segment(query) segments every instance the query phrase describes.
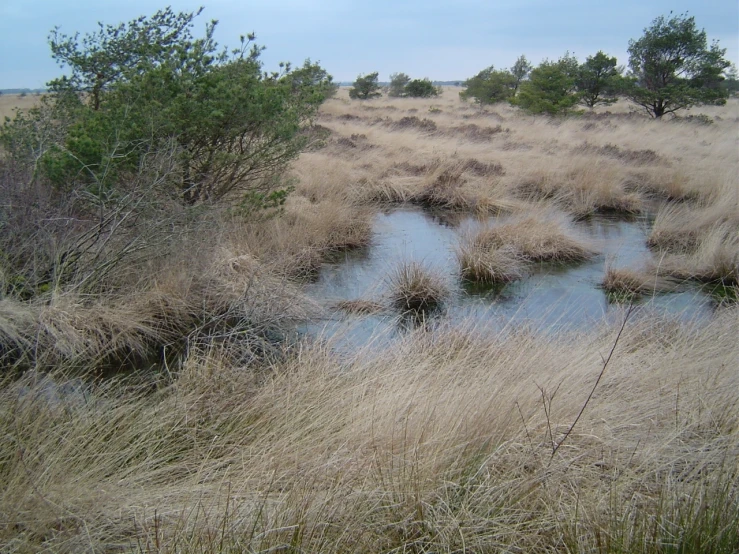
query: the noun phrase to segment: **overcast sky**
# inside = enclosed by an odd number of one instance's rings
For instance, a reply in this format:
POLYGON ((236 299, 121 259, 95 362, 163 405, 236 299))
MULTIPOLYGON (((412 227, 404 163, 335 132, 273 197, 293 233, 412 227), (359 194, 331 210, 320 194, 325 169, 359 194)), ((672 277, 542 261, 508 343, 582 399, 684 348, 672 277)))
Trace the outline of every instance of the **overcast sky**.
POLYGON ((399 72, 435 80, 462 80, 489 66, 510 67, 521 53, 536 65, 544 58, 557 58, 568 50, 582 60, 600 50, 617 57, 620 64, 627 64, 628 39, 638 38, 656 16, 686 12, 695 17, 698 27, 706 30, 709 40, 718 39, 733 64, 739 61, 739 3, 735 0, 626 0, 606 2, 573 0, 414 0, 408 1, 368 0, 163 0, 161 6, 148 0, 0 0, 0 88, 41 88, 49 80, 64 73, 51 59, 46 36, 55 25, 68 34, 93 31, 97 22, 116 23, 151 14, 168 4, 178 11, 191 11, 203 5, 206 11, 195 21, 198 34, 209 19, 218 19, 217 38, 220 44, 236 45, 239 35, 255 31, 258 43, 267 47, 262 57, 266 69, 275 69, 281 60, 300 64, 306 57, 319 62, 339 81, 353 81, 358 74, 379 71, 381 80, 387 80, 390 73, 399 72))

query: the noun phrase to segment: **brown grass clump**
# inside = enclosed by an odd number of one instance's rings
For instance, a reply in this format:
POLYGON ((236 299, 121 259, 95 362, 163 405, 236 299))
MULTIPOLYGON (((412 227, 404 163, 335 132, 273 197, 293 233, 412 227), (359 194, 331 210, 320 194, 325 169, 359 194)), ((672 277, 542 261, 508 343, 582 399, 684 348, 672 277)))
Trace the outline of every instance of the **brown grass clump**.
POLYGON ((729 234, 732 228, 739 230, 739 200, 732 201, 731 196, 725 196, 712 203, 704 206, 692 207, 678 203, 667 203, 659 209, 648 238, 647 243, 650 247, 669 251, 673 253, 687 253, 695 251, 704 236, 717 233, 717 226, 723 229, 720 233, 729 234))
POLYGON ((721 282, 728 285, 736 283, 739 276, 739 199, 736 188, 727 184, 717 190, 705 203, 692 206, 684 204, 668 203, 659 210, 647 242, 650 247, 659 250, 660 260, 660 271, 664 274, 684 279, 691 279, 703 282, 721 282))
POLYGON ((390 288, 390 300, 393 306, 403 311, 427 311, 437 309, 449 293, 448 288, 443 279, 432 270, 419 262, 412 261, 400 264, 389 276, 388 281, 390 288))
POLYGON ((473 236, 464 240, 457 246, 456 253, 460 265, 462 277, 468 280, 492 284, 505 283, 521 279, 525 274, 525 261, 517 250, 513 248, 492 248, 481 243, 473 236))
POLYGON ((577 218, 584 218, 595 214, 613 213, 630 215, 640 213, 643 209, 643 201, 640 193, 627 190, 623 171, 615 164, 577 158, 568 162, 568 168, 555 172, 551 170, 532 170, 520 177, 516 189, 520 197, 535 201, 550 200, 577 218))
POLYGON ((524 277, 527 262, 572 262, 583 261, 596 253, 594 247, 576 235, 572 229, 570 220, 563 214, 539 208, 530 208, 535 214, 516 216, 505 224, 485 227, 465 237, 458 246, 456 252, 461 268, 462 278, 489 283, 505 283, 524 277))
POLYGON ((736 285, 739 281, 739 229, 729 224, 714 225, 702 235, 696 248, 685 253, 673 254, 668 253, 663 256, 659 269, 661 273, 683 279, 690 279, 708 283, 713 282, 719 282, 725 285, 736 285))
POLYGON ((367 208, 330 198, 324 201, 315 203, 304 197, 297 196, 288 200, 283 216, 257 225, 247 225, 241 231, 247 249, 259 260, 269 266, 272 271, 289 277, 305 278, 314 276, 324 261, 334 253, 363 247, 370 243, 372 232, 372 212, 367 208))
MULTIPOLYGON (((250 255, 231 251, 224 245, 208 255, 195 251, 178 263, 171 262, 156 280, 129 296, 127 291, 101 296, 88 297, 71 291, 58 291, 47 297, 24 302, 14 298, 4 298, 0 304, 0 360, 5 366, 66 369, 86 373, 128 368, 147 368, 160 363, 167 350, 175 355, 203 341, 226 340, 239 336, 243 345, 259 343, 261 353, 277 348, 266 336, 277 337, 291 322, 305 318, 317 311, 317 307, 293 284, 250 255), (201 271, 198 275, 191 274, 196 267, 201 271)), ((252 351, 248 356, 252 361, 260 356, 252 351)))
POLYGON ((510 247, 519 253, 524 259, 534 262, 552 261, 557 262, 573 262, 582 261, 594 255, 596 251, 594 247, 576 234, 568 217, 561 213, 545 210, 534 209, 534 213, 514 217, 510 222, 498 226, 488 227, 480 231, 475 239, 476 243, 492 248, 510 247))
POLYGON ((605 291, 614 295, 627 297, 661 293, 674 291, 677 287, 677 283, 672 279, 643 271, 626 268, 617 268, 607 263, 604 276, 601 285, 605 291))

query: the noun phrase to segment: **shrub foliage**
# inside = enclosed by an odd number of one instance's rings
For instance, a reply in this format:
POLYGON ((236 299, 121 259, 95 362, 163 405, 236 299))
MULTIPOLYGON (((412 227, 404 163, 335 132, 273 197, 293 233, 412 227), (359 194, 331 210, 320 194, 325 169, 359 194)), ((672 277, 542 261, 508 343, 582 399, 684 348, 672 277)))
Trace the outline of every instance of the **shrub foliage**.
POLYGON ((726 88, 722 86, 723 74, 731 65, 724 57, 726 50, 719 48, 717 41, 708 46, 705 30, 697 30, 694 18, 683 14, 667 18, 663 16, 656 18, 640 39, 630 41, 628 50, 630 57, 629 62, 632 78, 626 92, 629 99, 655 118, 697 105, 708 104, 723 105, 728 95, 726 88))
POLYGON ((355 99, 369 99, 379 97, 382 95, 379 83, 379 72, 374 72, 365 76, 363 75, 359 75, 353 84, 353 86, 349 91, 350 98, 355 99))
POLYGON ((1 168, 3 196, 13 200, 0 205, 0 224, 5 238, 0 245, 2 270, 32 284, 32 291, 69 281, 95 281, 130 254, 161 240, 163 228, 173 229, 174 216, 201 213, 193 207, 218 204, 239 205, 281 190, 280 173, 307 145, 311 134, 304 132, 323 101, 335 91, 330 74, 309 59, 297 69, 283 63, 278 72, 264 72, 259 58, 262 48, 254 44, 254 35, 242 36, 238 47, 230 51, 217 45, 213 38, 217 22, 209 22, 202 37, 193 36, 193 22, 201 11, 176 13, 169 8, 116 26, 100 24, 96 33, 68 36, 55 29, 49 36, 52 56, 69 74, 49 82, 50 93, 34 108, 17 114, 0 129, 0 144, 6 153, 1 168), (29 259, 22 246, 27 244, 40 259, 29 259), (41 236, 48 238, 49 252, 39 247, 41 236))

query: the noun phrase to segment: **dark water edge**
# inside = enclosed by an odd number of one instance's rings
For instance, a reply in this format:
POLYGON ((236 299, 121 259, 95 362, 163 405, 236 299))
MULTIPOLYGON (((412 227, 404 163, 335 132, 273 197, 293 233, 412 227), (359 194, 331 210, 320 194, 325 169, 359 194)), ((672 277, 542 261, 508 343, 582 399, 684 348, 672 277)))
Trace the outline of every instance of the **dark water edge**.
MULTIPOLYGON (((300 332, 316 337, 329 338, 342 334, 342 342, 358 347, 373 341, 383 343, 417 325, 471 324, 495 331, 514 324, 528 326, 538 330, 584 329, 622 315, 625 302, 619 302, 600 288, 607 260, 613 267, 640 269, 652 260, 652 254, 645 244, 651 223, 647 217, 626 220, 611 216, 597 216, 574 224, 577 232, 594 242, 600 254, 585 262, 576 264, 536 264, 525 279, 504 285, 488 286, 465 282, 461 279, 454 249, 464 234, 484 225, 497 222, 494 217, 483 220, 441 212, 431 212, 415 207, 401 207, 375 216, 373 242, 366 248, 344 254, 341 258, 323 265, 316 281, 306 285, 306 292, 329 309, 330 317, 300 326, 300 332), (440 310, 417 317, 388 309, 376 313, 356 315, 330 309, 343 301, 365 300, 382 305, 388 297, 388 276, 400 263, 409 261, 420 262, 443 278, 451 293, 440 310)), ((682 320, 710 320, 718 303, 705 287, 687 284, 675 292, 640 297, 634 301, 638 306, 634 317, 664 315, 682 320)))

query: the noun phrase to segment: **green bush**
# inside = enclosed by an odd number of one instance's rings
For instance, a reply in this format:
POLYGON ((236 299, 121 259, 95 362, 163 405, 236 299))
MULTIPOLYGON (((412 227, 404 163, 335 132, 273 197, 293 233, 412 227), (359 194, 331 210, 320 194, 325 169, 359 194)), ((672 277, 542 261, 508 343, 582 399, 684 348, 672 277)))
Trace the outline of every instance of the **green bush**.
POLYGON ((531 71, 529 80, 522 83, 519 89, 518 95, 511 99, 511 103, 518 106, 532 114, 543 114, 555 115, 567 112, 579 102, 576 86, 576 82, 579 66, 575 58, 567 53, 556 62, 547 60, 531 71))
POLYGON ((402 97, 406 95, 406 85, 412 80, 407 74, 403 73, 394 73, 390 75, 390 83, 388 89, 388 96, 393 97, 402 97))
POLYGON ((503 101, 509 100, 515 94, 518 84, 517 77, 509 71, 496 70, 492 66, 483 70, 475 76, 467 80, 463 84, 465 90, 460 92, 460 96, 464 101, 472 97, 478 104, 492 104, 503 101))
POLYGON ((723 105, 729 92, 722 84, 724 80, 723 72, 732 66, 724 57, 726 50, 719 48, 717 41, 708 46, 705 31, 697 29, 694 18, 684 14, 666 18, 662 16, 655 19, 650 27, 645 29, 642 37, 629 42, 629 65, 632 76, 626 89, 626 95, 631 101, 645 109, 648 114, 655 118, 697 105, 708 104, 723 105))
POLYGON ((378 80, 378 71, 364 76, 362 75, 358 76, 349 92, 350 99, 369 99, 381 96, 380 87, 378 80))
POLYGON ((5 254, 4 271, 33 291, 73 281, 79 287, 97 284, 123 262, 141 258, 143 251, 158 248, 207 207, 223 203, 245 214, 278 209, 290 189, 280 177, 287 165, 307 146, 312 134, 306 132, 322 102, 336 91, 330 75, 310 59, 297 68, 282 63, 278 72, 265 72, 259 59, 262 48, 254 45, 254 35, 242 36, 238 47, 230 51, 218 47, 213 38, 217 22, 208 23, 202 36, 196 39, 191 29, 199 12, 174 13, 170 8, 114 26, 101 24, 92 34, 66 36, 56 29, 50 35, 51 56, 70 72, 48 84, 50 91, 37 106, 6 121, 0 131, 0 146, 5 152, 2 168, 2 190, 7 202, 0 203, 0 248, 5 254))
POLYGON ((415 79, 410 81, 405 87, 406 96, 411 97, 416 97, 425 98, 437 96, 440 94, 440 90, 436 87, 433 84, 429 79, 426 78, 422 79, 415 79))
POLYGON ((117 168, 134 168, 150 153, 173 145, 179 177, 176 194, 187 204, 222 201, 261 188, 303 149, 305 139, 298 131, 310 121, 320 104, 335 91, 330 75, 309 60, 296 71, 286 64, 276 73, 264 73, 259 57, 263 49, 253 44, 254 35, 242 36, 239 47, 230 52, 218 48, 213 38, 216 22, 207 23, 202 39, 192 35, 193 20, 200 13, 175 13, 169 8, 118 26, 100 26, 99 30, 80 39, 78 35, 66 36, 56 29, 49 35, 53 58, 72 72, 49 83, 57 105, 73 123, 68 127, 65 141, 49 153, 54 159, 44 166, 54 169, 54 179, 74 180, 76 175, 99 181, 102 170, 110 181, 108 160, 117 168))

